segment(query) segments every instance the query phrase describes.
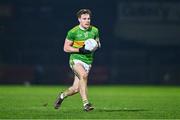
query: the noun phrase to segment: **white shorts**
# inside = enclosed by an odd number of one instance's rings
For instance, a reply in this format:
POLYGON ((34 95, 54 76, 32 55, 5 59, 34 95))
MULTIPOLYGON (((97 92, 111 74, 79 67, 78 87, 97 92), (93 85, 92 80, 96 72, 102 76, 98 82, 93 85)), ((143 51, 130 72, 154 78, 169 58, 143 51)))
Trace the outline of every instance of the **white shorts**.
MULTIPOLYGON (((91 65, 84 62, 80 60, 74 59, 73 62, 75 64, 80 63, 84 68, 87 73, 89 73, 90 69, 91 69, 91 65)), ((71 69, 73 69, 73 65, 70 64, 71 69)))

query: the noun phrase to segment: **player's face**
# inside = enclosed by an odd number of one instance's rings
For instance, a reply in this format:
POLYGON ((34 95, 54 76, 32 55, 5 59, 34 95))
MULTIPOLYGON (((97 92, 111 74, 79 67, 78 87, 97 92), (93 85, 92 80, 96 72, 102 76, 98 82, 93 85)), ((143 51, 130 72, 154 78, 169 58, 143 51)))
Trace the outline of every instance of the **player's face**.
POLYGON ((82 14, 80 18, 78 19, 80 23, 81 26, 86 29, 90 27, 90 21, 91 23, 90 15, 88 14, 82 14))

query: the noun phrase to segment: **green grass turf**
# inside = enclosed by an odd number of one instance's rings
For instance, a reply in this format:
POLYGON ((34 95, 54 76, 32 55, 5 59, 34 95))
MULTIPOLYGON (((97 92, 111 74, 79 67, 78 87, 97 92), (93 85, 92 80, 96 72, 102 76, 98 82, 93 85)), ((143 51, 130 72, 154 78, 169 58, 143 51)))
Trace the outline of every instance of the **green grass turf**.
POLYGON ((176 119, 180 118, 180 87, 169 86, 89 86, 89 99, 95 107, 95 111, 87 112, 82 111, 82 103, 79 94, 73 96, 66 99, 63 103, 61 110, 56 110, 52 107, 59 91, 63 90, 67 87, 63 86, 31 86, 27 87, 23 86, 4 86, 0 85, 0 119, 4 119, 7 118, 11 119, 15 118, 30 119, 36 118, 41 119, 95 119, 126 119, 124 118, 133 119, 176 119))

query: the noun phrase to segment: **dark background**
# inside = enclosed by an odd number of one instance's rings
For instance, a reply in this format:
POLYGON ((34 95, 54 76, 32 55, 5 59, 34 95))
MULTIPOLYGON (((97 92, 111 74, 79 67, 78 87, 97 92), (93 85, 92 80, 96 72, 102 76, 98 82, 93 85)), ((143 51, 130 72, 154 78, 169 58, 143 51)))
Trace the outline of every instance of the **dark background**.
POLYGON ((109 1, 103 0, 93 0, 89 1, 83 0, 74 1, 48 0, 1 0, 0 3, 0 84, 65 84, 72 83, 73 76, 68 63, 68 55, 63 50, 63 46, 67 31, 79 23, 75 15, 78 10, 82 8, 90 8, 93 14, 92 24, 98 27, 100 31, 100 38, 102 47, 96 54, 92 70, 90 74, 89 84, 135 84, 180 85, 180 79, 180 11, 179 7, 180 3, 178 0, 171 0, 167 1, 163 0, 154 0, 150 1, 146 0, 113 0, 109 1))

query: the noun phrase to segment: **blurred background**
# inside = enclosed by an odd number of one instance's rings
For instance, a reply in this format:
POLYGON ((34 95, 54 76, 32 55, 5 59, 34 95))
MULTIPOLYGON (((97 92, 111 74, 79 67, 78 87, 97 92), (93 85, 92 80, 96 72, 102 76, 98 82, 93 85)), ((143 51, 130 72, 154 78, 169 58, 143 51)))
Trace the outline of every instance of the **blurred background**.
POLYGON ((100 31, 100 37, 102 48, 95 54, 95 58, 89 79, 89 84, 141 84, 174 85, 180 85, 180 6, 180 1, 176 0, 124 0, 89 0, 66 1, 56 0, 1 0, 0 3, 0 84, 23 84, 27 85, 34 84, 62 85, 72 83, 73 75, 68 63, 70 57, 63 50, 63 46, 67 31, 79 23, 75 15, 78 10, 82 8, 87 8, 91 9, 93 13, 92 24, 98 27, 100 31))

